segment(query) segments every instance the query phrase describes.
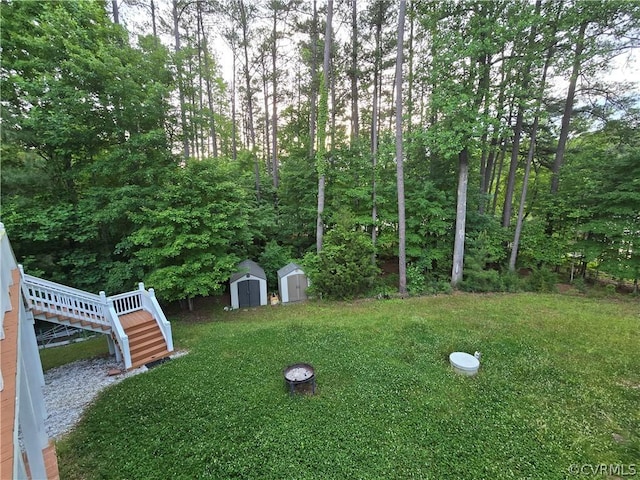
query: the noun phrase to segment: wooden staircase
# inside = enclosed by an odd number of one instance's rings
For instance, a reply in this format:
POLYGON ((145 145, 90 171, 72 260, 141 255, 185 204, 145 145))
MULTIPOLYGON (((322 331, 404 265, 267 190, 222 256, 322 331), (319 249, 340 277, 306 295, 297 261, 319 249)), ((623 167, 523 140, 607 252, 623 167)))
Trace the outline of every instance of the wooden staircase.
POLYGON ((38 302, 34 302, 32 312, 35 318, 53 323, 65 325, 76 328, 80 328, 94 331, 100 333, 108 333, 111 331, 111 327, 102 323, 98 323, 89 317, 86 319, 80 319, 70 314, 68 309, 64 308, 60 308, 56 314, 42 309, 38 302))
POLYGON ((124 360, 125 368, 130 369, 165 358, 174 350, 170 324, 166 318, 157 300, 153 289, 145 290, 144 284, 140 283, 137 290, 107 297, 103 291, 98 295, 25 274, 20 267, 23 294, 27 302, 27 307, 33 314, 33 318, 93 331, 109 335, 110 353, 115 353, 117 361, 124 360))
POLYGON ((170 355, 162 332, 156 321, 148 311, 141 310, 120 316, 120 321, 129 340, 132 368, 136 368, 151 362, 165 358, 170 355))

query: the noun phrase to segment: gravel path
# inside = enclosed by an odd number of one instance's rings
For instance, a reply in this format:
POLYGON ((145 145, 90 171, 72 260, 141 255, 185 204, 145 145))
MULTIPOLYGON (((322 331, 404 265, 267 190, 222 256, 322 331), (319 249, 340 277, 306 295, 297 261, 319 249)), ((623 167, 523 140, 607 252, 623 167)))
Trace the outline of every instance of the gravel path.
MULTIPOLYGON (((126 378, 148 371, 145 366, 126 372, 123 363, 116 362, 114 357, 78 361, 49 370, 44 374, 45 384, 43 391, 47 414, 45 421, 46 430, 49 437, 58 439, 70 431, 80 419, 84 411, 102 389, 119 382, 126 378), (111 369, 117 369, 124 373, 110 376, 108 374, 111 369)), ((186 352, 176 352, 170 356, 174 358, 186 354, 186 352)))
POLYGON ((45 384, 43 391, 47 414, 45 425, 48 436, 57 439, 69 432, 80 419, 85 409, 102 389, 108 386, 119 382, 129 377, 143 372, 148 369, 144 366, 137 369, 116 375, 111 376, 107 375, 112 368, 125 372, 123 363, 116 362, 114 357, 78 361, 49 370, 44 374, 45 384))

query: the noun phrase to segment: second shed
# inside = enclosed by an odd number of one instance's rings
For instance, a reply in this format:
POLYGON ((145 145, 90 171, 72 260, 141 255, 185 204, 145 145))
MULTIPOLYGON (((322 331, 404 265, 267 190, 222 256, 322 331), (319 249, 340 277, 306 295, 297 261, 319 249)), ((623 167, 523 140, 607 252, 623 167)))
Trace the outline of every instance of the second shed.
POLYGON ((307 299, 306 291, 309 284, 308 279, 301 267, 294 263, 289 263, 289 264, 277 271, 280 296, 282 302, 285 303, 299 301, 307 299))

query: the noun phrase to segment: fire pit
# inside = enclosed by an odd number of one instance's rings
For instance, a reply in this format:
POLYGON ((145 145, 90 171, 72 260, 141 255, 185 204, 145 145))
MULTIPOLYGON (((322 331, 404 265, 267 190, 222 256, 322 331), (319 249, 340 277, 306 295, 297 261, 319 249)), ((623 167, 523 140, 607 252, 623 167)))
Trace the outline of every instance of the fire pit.
POLYGON ((283 373, 285 381, 289 389, 291 395, 295 394, 296 389, 300 390, 311 387, 311 393, 315 394, 316 381, 315 380, 315 370, 310 364, 302 363, 297 363, 288 366, 284 369, 283 373))

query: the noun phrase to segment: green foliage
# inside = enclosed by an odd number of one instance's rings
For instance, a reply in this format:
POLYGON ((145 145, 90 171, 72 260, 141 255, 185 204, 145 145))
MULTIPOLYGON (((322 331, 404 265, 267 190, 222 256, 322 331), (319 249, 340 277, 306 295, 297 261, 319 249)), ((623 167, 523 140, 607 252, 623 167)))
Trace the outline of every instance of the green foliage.
POLYGON ((328 118, 328 88, 323 73, 319 74, 320 84, 319 88, 320 98, 318 106, 317 129, 316 167, 318 178, 326 175, 327 164, 326 153, 326 144, 325 146, 327 135, 326 130, 328 118))
POLYGON ((587 286, 585 281, 583 277, 579 277, 575 279, 574 280, 572 284, 580 293, 587 293, 587 286))
POLYGON ((248 201, 243 190, 234 182, 231 167, 223 161, 204 160, 190 162, 175 172, 173 182, 159 189, 152 205, 143 206, 130 215, 138 227, 120 246, 138 261, 148 273, 145 283, 156 289, 158 296, 167 301, 179 300, 209 295, 222 291, 239 258, 237 252, 243 252, 251 237, 248 227, 248 201))
POLYGON ((292 258, 292 254, 291 247, 279 245, 275 240, 272 240, 267 243, 263 252, 259 258, 259 264, 264 270, 267 277, 268 290, 278 292, 278 282, 277 271, 288 264, 292 258))
POLYGON ((563 264, 565 256, 569 248, 569 243, 566 236, 561 231, 557 231, 549 235, 546 231, 546 225, 544 220, 535 218, 528 221, 524 222, 521 240, 519 250, 519 263, 525 267, 536 267, 542 265, 546 265, 555 266, 563 264))
POLYGON ((475 239, 470 239, 467 243, 467 252, 465 256, 464 277, 460 285, 461 290, 473 292, 480 292, 503 291, 505 287, 499 271, 497 269, 497 264, 504 259, 504 250, 498 246, 496 239, 491 237, 486 231, 481 231, 475 239))
POLYGON ((636 463, 640 436, 636 427, 640 362, 637 353, 637 303, 628 301, 531 294, 482 296, 462 294, 453 296, 352 303, 314 303, 223 314, 226 320, 179 325, 194 331, 189 337, 190 353, 141 375, 134 376, 102 392, 70 435, 58 442, 62 478, 91 480, 101 478, 181 478, 338 479, 423 478, 566 479, 569 464, 600 465, 605 458, 624 465, 636 463), (314 364, 317 377, 316 396, 289 395, 282 378, 283 366, 303 360, 314 364), (481 368, 475 379, 454 374, 447 360, 451 351, 482 351, 481 368), (616 347, 603 340, 614 334, 616 347))
POLYGON ((309 253, 304 257, 303 264, 311 284, 310 291, 324 298, 339 299, 351 298, 365 292, 373 283, 374 278, 377 273, 377 267, 372 263, 373 249, 369 238, 362 232, 351 230, 342 225, 338 225, 326 233, 322 251, 318 253, 309 253))
POLYGON ((534 268, 526 279, 526 286, 528 290, 536 292, 556 292, 557 288, 558 278, 556 274, 544 268, 534 268))
POLYGON ((406 269, 407 285, 408 292, 413 295, 424 293, 427 287, 427 281, 425 276, 421 270, 420 267, 414 264, 408 264, 406 269))
POLYGON ((501 277, 503 287, 506 292, 514 293, 524 291, 526 290, 525 281, 519 276, 517 272, 508 271, 502 272, 501 277))
POLYGON ((452 227, 455 222, 455 201, 444 191, 437 189, 432 181, 420 181, 420 176, 407 178, 407 186, 411 194, 407 196, 406 203, 407 231, 407 258, 419 260, 428 271, 440 273, 446 276, 450 274, 450 265, 453 247, 452 227))
POLYGON ((166 47, 142 37, 137 48, 130 47, 124 30, 110 21, 101 2, 50 2, 39 4, 32 2, 2 2, 3 81, 2 86, 2 158, 3 164, 2 189, 3 221, 11 233, 13 247, 29 273, 39 272, 48 279, 96 292, 100 290, 117 293, 130 288, 142 273, 137 263, 116 246, 135 228, 128 214, 149 204, 155 190, 163 183, 175 162, 165 128, 171 119, 169 101, 172 83, 166 47))

